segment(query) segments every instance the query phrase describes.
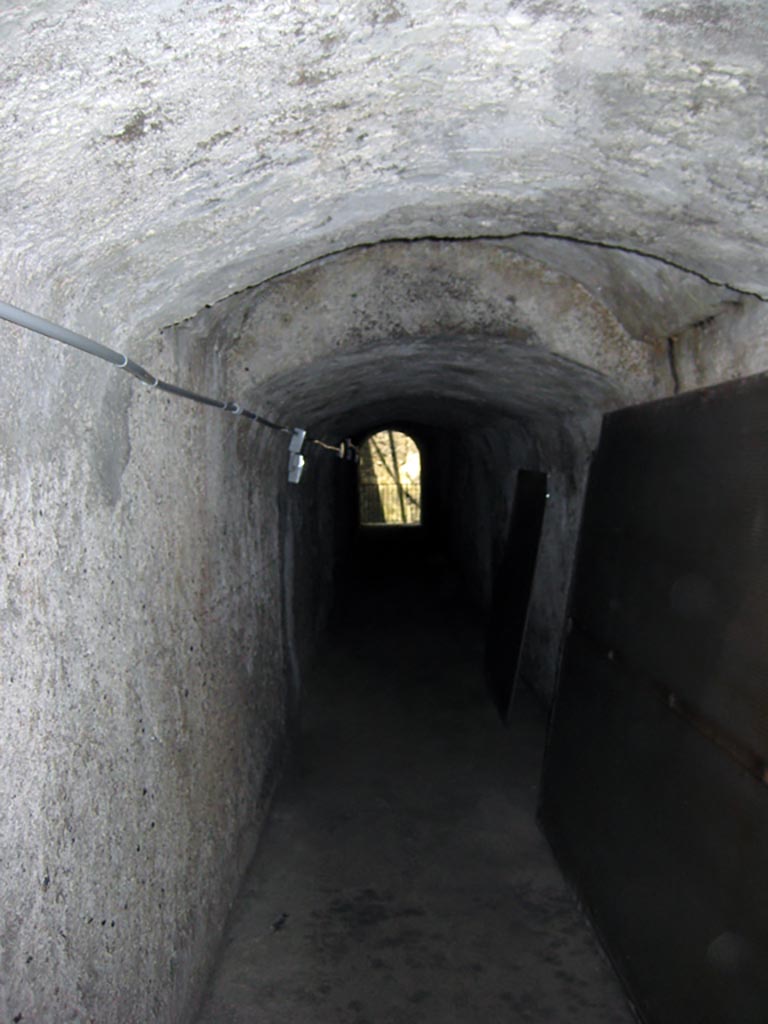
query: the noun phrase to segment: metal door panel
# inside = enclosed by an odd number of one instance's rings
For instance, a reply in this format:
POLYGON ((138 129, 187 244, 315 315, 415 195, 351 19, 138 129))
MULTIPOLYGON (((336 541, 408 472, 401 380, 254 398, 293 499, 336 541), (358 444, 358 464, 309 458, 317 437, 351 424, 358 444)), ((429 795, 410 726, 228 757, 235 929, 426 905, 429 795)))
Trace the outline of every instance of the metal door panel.
POLYGON ((593 919, 643 1018, 652 1024, 766 1024, 768 1020, 768 887, 762 877, 768 855, 768 505, 768 379, 767 375, 608 415, 588 488, 571 609, 572 626, 566 645, 545 763, 540 812, 544 830, 593 919))

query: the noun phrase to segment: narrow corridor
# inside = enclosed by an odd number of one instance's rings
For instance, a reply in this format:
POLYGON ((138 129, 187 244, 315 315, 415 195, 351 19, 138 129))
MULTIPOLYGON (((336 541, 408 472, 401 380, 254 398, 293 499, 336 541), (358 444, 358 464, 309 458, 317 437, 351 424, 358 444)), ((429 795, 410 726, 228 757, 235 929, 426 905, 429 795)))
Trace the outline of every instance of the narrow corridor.
POLYGON ((420 529, 366 531, 358 552, 356 576, 335 615, 328 643, 307 686, 299 739, 259 849, 234 908, 198 1024, 415 1024, 419 1022, 537 1022, 579 1024, 627 1024, 633 1019, 617 983, 575 907, 533 818, 545 720, 534 702, 521 701, 509 731, 499 721, 482 683, 482 631, 460 607, 457 588, 441 561, 423 549, 420 529))

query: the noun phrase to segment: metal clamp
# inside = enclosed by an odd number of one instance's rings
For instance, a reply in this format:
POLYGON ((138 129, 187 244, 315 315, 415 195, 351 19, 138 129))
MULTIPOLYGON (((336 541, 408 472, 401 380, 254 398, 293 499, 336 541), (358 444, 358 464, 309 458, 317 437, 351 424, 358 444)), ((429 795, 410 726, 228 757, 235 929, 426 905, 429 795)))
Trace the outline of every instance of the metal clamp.
POLYGON ((359 455, 358 450, 353 443, 351 438, 347 438, 342 440, 339 446, 339 458, 345 461, 351 462, 355 464, 359 463, 359 455))
POLYGON ((305 463, 305 459, 302 452, 306 436, 306 430, 299 428, 293 428, 289 446, 288 482, 296 484, 300 482, 305 463))

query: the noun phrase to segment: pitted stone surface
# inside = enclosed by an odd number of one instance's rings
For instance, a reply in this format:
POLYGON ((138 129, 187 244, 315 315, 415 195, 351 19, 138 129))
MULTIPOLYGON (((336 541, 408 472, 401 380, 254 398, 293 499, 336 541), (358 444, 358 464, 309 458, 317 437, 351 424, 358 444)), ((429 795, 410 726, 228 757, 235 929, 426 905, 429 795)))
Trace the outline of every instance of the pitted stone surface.
POLYGON ((181 337, 216 346, 226 362, 232 387, 254 403, 269 401, 283 418, 336 429, 360 429, 365 423, 349 423, 348 409, 376 402, 407 402, 408 396, 442 396, 445 410, 452 408, 449 399, 525 419, 599 415, 607 407, 664 395, 670 385, 665 351, 630 337, 616 318, 573 279, 493 243, 424 241, 417 243, 391 243, 361 248, 327 259, 216 304, 178 328, 181 337))
MULTIPOLYGON (((98 362, 35 341, 19 330, 2 327, 5 369, 0 379, 0 539, 4 553, 0 575, 0 722, 1 881, 3 912, 0 928, 0 1021, 33 1024, 109 1024, 184 1020, 195 1000, 237 879, 251 853, 282 751, 287 698, 282 646, 280 535, 271 485, 284 478, 284 451, 269 435, 242 439, 246 423, 155 395, 98 362), (262 488, 254 493, 251 477, 257 467, 262 488)), ((209 381, 216 376, 214 354, 189 348, 182 359, 165 343, 154 355, 159 371, 209 381)))
POLYGON ((356 244, 397 237, 494 235, 530 231, 615 243, 661 256, 738 287, 766 292, 768 210, 764 185, 768 16, 762 2, 669 4, 654 0, 540 0, 433 3, 426 0, 358 0, 343 4, 279 2, 140 0, 126 8, 92 0, 51 0, 7 9, 0 15, 2 128, 0 174, 7 265, 3 273, 13 301, 31 279, 45 281, 55 303, 69 305, 78 292, 86 306, 157 326, 190 314, 209 302, 312 258, 356 244))

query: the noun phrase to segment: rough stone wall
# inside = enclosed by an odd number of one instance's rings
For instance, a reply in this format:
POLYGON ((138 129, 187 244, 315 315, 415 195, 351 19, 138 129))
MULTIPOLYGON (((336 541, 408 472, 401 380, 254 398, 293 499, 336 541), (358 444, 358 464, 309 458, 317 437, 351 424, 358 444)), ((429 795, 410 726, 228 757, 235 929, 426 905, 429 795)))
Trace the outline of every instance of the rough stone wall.
MULTIPOLYGON (((254 843, 281 753, 285 701, 276 494, 284 473, 284 445, 251 433, 243 421, 150 392, 113 369, 14 328, 1 327, 4 371, 0 380, 0 405, 14 414, 3 418, 0 439, 0 525, 3 553, 0 593, 2 686, 0 690, 0 805, 3 809, 0 877, 4 908, 0 928, 0 1021, 106 1023, 185 1020, 204 980, 228 906, 254 843)), ((135 341, 131 351, 171 378, 209 387, 224 383, 216 354, 198 347, 180 350, 169 336, 148 352, 135 341)))
POLYGON ((60 294, 77 277, 88 307, 118 309, 129 300, 157 327, 193 314, 204 305, 306 261, 359 244, 395 238, 470 237, 535 232, 616 244, 656 255, 743 289, 765 291, 768 214, 764 184, 765 67, 768 21, 763 0, 725 0, 691 3, 647 0, 348 0, 342 5, 261 0, 137 0, 129 5, 91 0, 36 0, 0 11, 2 126, 0 130, 0 199, 6 243, 23 275, 40 275, 60 294))
POLYGON ((681 332, 670 340, 670 361, 674 369, 678 390, 687 390, 768 371, 768 304, 755 298, 681 332))
POLYGON ((286 624, 286 649, 291 691, 291 711, 297 709, 306 674, 331 613, 336 586, 342 577, 354 538, 356 524, 355 520, 354 469, 351 463, 343 463, 330 454, 319 452, 309 457, 300 485, 288 485, 282 501, 282 599, 286 624))
POLYGON ((253 397, 254 403, 277 402, 283 417, 303 417, 311 422, 340 422, 343 413, 355 407, 428 390, 452 398, 490 404, 524 417, 575 406, 592 385, 595 404, 617 399, 617 391, 636 401, 663 393, 669 381, 665 351, 631 338, 606 308, 574 280, 538 262, 490 243, 420 241, 358 248, 319 262, 216 304, 183 325, 197 339, 206 338, 225 354, 234 392, 253 397), (594 371, 590 383, 564 370, 556 380, 537 357, 551 354, 594 371))

